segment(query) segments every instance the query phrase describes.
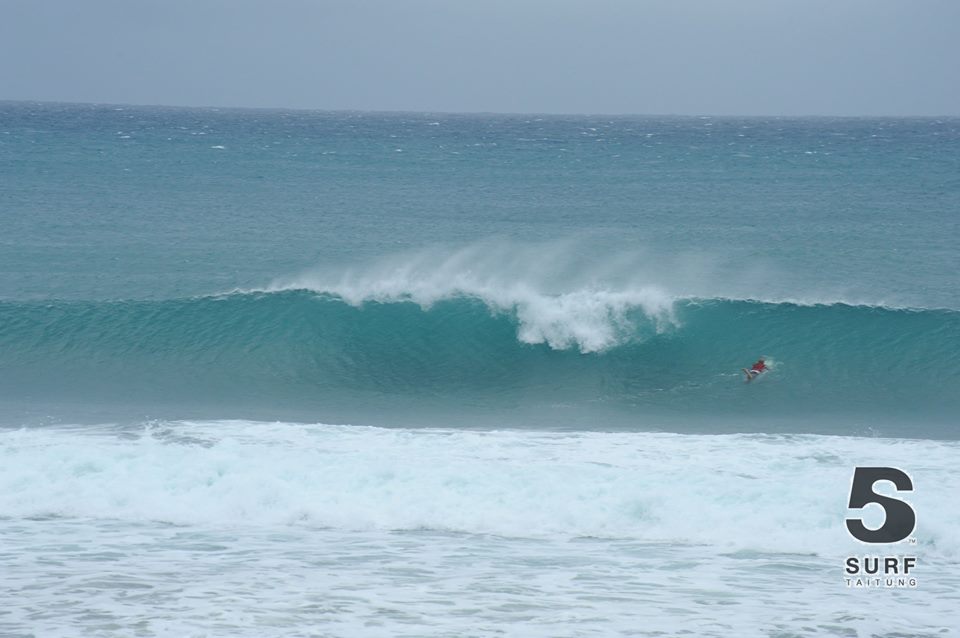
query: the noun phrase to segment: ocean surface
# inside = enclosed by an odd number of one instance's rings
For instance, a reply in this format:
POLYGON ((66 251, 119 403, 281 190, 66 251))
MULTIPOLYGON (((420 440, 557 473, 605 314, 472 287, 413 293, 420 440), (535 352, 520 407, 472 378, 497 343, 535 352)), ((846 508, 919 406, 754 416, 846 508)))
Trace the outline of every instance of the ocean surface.
MULTIPOLYGON (((960 118, 751 118, 405 114, 172 108, 0 102, 0 602, 0 636, 946 636, 960 628, 960 118), (913 479, 917 528, 896 545, 867 546, 849 537, 844 521, 855 466, 903 468, 913 479), (847 587, 844 560, 863 555, 917 556, 916 587, 847 587), (771 370, 749 384, 741 371, 762 355, 771 370)), ((873 505, 857 515, 877 527, 883 514, 873 505)))

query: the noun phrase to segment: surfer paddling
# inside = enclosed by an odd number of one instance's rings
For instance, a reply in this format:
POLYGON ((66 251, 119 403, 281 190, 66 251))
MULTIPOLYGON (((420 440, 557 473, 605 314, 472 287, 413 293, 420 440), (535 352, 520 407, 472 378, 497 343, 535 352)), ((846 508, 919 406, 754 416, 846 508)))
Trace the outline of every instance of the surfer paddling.
POLYGON ((751 381, 751 380, 767 370, 764 358, 762 357, 749 368, 750 369, 744 368, 742 370, 746 376, 746 381, 751 381))

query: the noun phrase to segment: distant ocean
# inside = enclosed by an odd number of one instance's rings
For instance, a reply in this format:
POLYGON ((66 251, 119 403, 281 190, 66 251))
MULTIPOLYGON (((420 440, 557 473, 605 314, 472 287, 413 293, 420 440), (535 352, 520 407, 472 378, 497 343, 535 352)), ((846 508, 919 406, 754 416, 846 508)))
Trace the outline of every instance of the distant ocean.
POLYGON ((942 636, 957 631, 960 592, 960 119, 750 118, 403 114, 169 108, 0 102, 0 601, 1 636, 942 636), (915 480, 916 544, 874 549, 851 539, 844 522, 854 466, 902 467, 915 480), (844 584, 844 557, 883 552, 918 556, 917 587, 854 588, 844 584), (741 371, 762 355, 771 369, 749 384, 741 371))

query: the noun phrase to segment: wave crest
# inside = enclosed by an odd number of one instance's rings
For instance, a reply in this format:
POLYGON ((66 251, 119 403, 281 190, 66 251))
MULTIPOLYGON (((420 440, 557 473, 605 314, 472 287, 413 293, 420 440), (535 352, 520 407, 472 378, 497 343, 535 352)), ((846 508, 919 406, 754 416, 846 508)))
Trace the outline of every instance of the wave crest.
POLYGON ((289 279, 275 281, 266 291, 306 290, 335 296, 354 306, 370 302, 388 303, 406 301, 428 309, 439 301, 466 298, 480 300, 493 314, 506 313, 516 317, 518 324, 517 337, 524 344, 546 344, 555 349, 577 348, 584 353, 601 351, 635 340, 639 332, 634 318, 638 309, 656 334, 677 326, 673 297, 661 286, 629 284, 614 287, 597 283, 596 272, 587 272, 568 258, 569 251, 562 245, 542 248, 538 251, 520 250, 513 246, 484 244, 449 253, 426 252, 383 260, 365 269, 336 272, 314 271, 289 279))

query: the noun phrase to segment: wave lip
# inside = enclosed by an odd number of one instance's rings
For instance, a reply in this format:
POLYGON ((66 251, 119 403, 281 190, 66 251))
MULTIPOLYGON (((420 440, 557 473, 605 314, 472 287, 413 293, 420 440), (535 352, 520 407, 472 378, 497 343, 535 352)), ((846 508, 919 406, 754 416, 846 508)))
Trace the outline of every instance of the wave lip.
POLYGON ((378 269, 360 274, 348 273, 332 280, 319 274, 305 275, 289 280, 273 282, 264 292, 293 291, 302 290, 336 297, 355 307, 371 302, 384 303, 412 302, 427 310, 442 300, 473 299, 481 302, 494 314, 511 314, 518 322, 517 338, 525 344, 547 344, 555 349, 578 348, 582 353, 599 352, 636 338, 636 326, 631 315, 639 310, 657 334, 677 326, 677 319, 673 311, 674 298, 657 286, 634 287, 616 290, 601 286, 589 286, 576 289, 555 291, 489 274, 479 275, 473 268, 461 269, 458 259, 424 273, 417 265, 378 269))
POLYGON ((426 312, 442 301, 467 300, 481 302, 494 316, 505 315, 517 320, 517 339, 524 344, 546 344, 557 350, 576 348, 582 353, 595 353, 639 339, 641 335, 636 317, 641 316, 656 335, 679 326, 673 307, 673 300, 661 290, 654 288, 627 291, 583 290, 553 295, 544 294, 520 285, 504 290, 493 291, 475 286, 456 287, 443 291, 362 292, 345 286, 306 287, 295 284, 272 291, 306 291, 341 300, 357 308, 369 304, 414 303, 426 312))

